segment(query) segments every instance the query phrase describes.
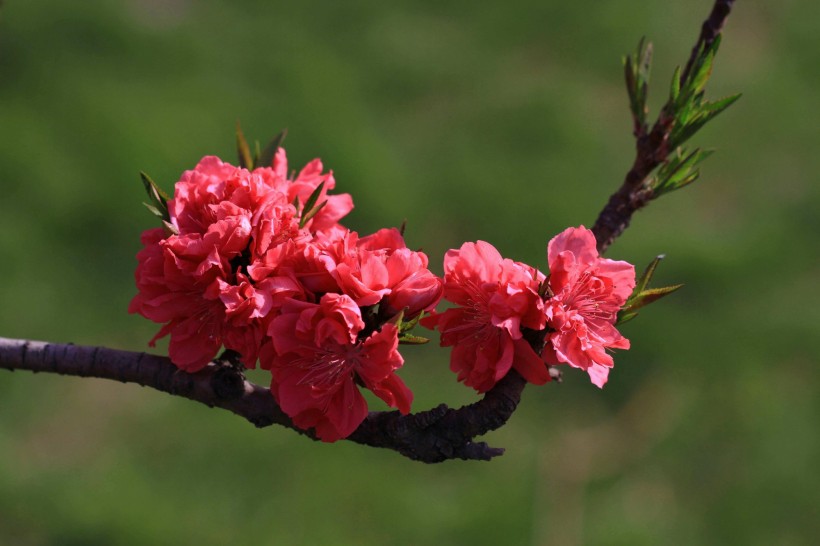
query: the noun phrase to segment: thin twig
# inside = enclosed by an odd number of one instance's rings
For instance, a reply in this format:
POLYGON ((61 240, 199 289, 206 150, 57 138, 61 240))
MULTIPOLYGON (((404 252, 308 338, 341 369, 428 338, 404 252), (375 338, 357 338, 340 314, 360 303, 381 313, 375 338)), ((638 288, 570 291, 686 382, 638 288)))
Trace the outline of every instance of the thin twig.
POLYGON ((698 41, 691 52, 690 57, 682 73, 683 81, 687 78, 698 53, 701 48, 706 49, 711 45, 722 30, 724 24, 730 13, 735 0, 716 0, 712 10, 709 16, 702 25, 701 32, 698 41))
MULTIPOLYGON (((592 229, 596 237, 598 250, 603 253, 628 226, 634 213, 645 206, 652 198, 651 190, 644 187, 644 181, 667 157, 670 152, 668 142, 673 126, 673 120, 663 111, 650 131, 636 131, 636 157, 621 186, 611 197, 600 213, 592 229)), ((712 44, 722 29, 735 0, 716 0, 710 15, 703 24, 699 38, 693 49, 682 75, 682 82, 686 79, 699 51, 712 44)))

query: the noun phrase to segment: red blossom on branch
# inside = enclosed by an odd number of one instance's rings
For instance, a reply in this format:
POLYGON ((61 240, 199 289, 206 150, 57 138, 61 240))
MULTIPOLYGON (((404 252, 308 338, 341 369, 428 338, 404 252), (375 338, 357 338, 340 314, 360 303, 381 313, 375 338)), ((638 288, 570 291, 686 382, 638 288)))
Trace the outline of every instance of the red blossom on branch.
POLYGON ((565 363, 587 370, 596 386, 602 387, 614 362, 605 349, 619 348, 628 349, 630 344, 614 327, 617 316, 635 286, 635 268, 626 262, 599 258, 594 234, 583 227, 569 228, 551 240, 548 247, 549 280, 535 268, 502 257, 494 247, 487 242, 466 243, 458 250, 450 250, 445 257, 444 298, 458 306, 422 320, 422 325, 441 331, 441 346, 453 346, 449 365, 461 381, 481 392, 489 390, 511 370, 515 368, 529 383, 542 384, 551 380, 547 366, 565 363))
POLYGON ((569 228, 552 239, 548 246, 548 258, 550 269, 549 286, 554 296, 547 300, 545 310, 549 329, 548 342, 543 352, 544 361, 550 364, 567 363, 574 367, 586 370, 594 384, 601 388, 606 383, 613 360, 607 349, 629 349, 629 341, 620 334, 614 325, 619 311, 635 287, 635 267, 626 262, 601 258, 597 252, 595 234, 582 226, 578 228, 569 228))
POLYGON ((410 411, 412 393, 394 372, 404 364, 398 349, 398 329, 387 323, 364 339, 359 339, 366 326, 358 306, 348 295, 325 294, 318 304, 292 300, 284 304, 278 317, 272 321, 269 333, 273 341, 273 351, 263 355, 261 365, 272 372, 271 391, 282 409, 302 429, 314 428, 319 439, 330 442, 346 437, 354 431, 368 414, 367 404, 356 384, 363 385, 392 407, 398 408, 404 415, 410 411))
POLYGON ((441 346, 453 346, 450 358, 450 369, 458 374, 458 380, 480 392, 487 392, 513 368, 533 384, 543 384, 550 380, 548 370, 523 334, 522 329, 542 330, 545 324, 544 306, 537 289, 545 276, 532 267, 502 257, 492 245, 483 241, 465 243, 460 249, 448 251, 444 259, 444 298, 458 306, 422 319, 422 325, 441 332, 441 346))
POLYGON ((428 270, 426 254, 408 249, 397 229, 384 229, 363 238, 337 222, 354 207, 349 195, 327 195, 336 184, 332 173, 324 173, 320 159, 311 162, 295 176, 287 178, 287 157, 281 147, 274 156, 273 165, 250 170, 228 164, 215 157, 204 157, 194 169, 184 172, 167 207, 166 229, 146 230, 135 276, 138 290, 128 309, 164 325, 151 342, 170 334, 169 357, 178 368, 193 373, 205 367, 223 346, 237 353, 244 366, 255 367, 257 360, 272 374, 271 392, 297 427, 314 429, 320 439, 331 442, 350 435, 367 415, 367 405, 356 384, 361 384, 404 413, 409 412, 412 393, 394 373, 404 362, 398 351, 399 326, 388 322, 409 319, 435 307, 442 294, 442 280, 428 270))
POLYGON ((404 310, 405 317, 413 317, 424 311, 428 311, 435 307, 441 297, 442 291, 442 281, 427 269, 428 259, 424 253, 413 251, 407 248, 399 231, 394 228, 380 230, 373 234, 359 239, 351 250, 342 257, 335 267, 333 274, 342 292, 350 296, 361 306, 375 305, 385 298, 385 312, 392 316, 404 310))
POLYGON ((390 448, 411 459, 434 463, 453 458, 488 460, 504 452, 475 439, 504 425, 516 409, 526 382, 540 384, 550 380, 550 366, 564 362, 588 372, 594 384, 602 387, 614 362, 606 350, 630 346, 614 326, 635 316, 638 309, 676 290, 680 285, 648 288, 649 282, 661 257, 655 259, 635 286, 634 267, 599 256, 627 227, 633 214, 653 200, 699 178, 698 163, 709 154, 703 150, 684 150, 679 147, 709 121, 738 99, 738 94, 712 103, 703 97, 720 41, 720 32, 735 0, 717 0, 684 69, 674 74, 669 97, 654 124, 648 124, 646 100, 652 46, 642 41, 635 54, 625 58, 625 73, 636 138, 636 157, 621 186, 600 213, 592 230, 571 227, 551 240, 548 248, 549 278, 535 268, 503 258, 489 243, 466 243, 445 256, 445 283, 427 269, 427 255, 409 250, 397 230, 383 230, 363 238, 338 223, 354 207, 349 194, 329 195, 336 183, 317 158, 296 174, 288 175, 287 156, 280 146, 284 131, 264 150, 253 156, 240 130, 236 131, 241 168, 207 156, 193 170, 185 172, 169 199, 146 174, 141 175, 150 199, 149 210, 163 220, 164 228, 144 231, 135 275, 138 292, 128 310, 164 325, 151 341, 170 335, 169 358, 102 348, 0 338, 0 367, 130 381, 234 412, 260 427, 275 423, 330 442, 341 438, 376 447, 390 448), (462 382, 486 394, 478 401, 455 410, 445 405, 408 415, 413 395, 394 372, 403 365, 398 342, 423 343, 425 340, 409 334, 422 312, 433 310, 442 294, 457 306, 420 320, 441 332, 442 346, 452 346, 451 367, 462 382), (247 381, 231 350, 212 360, 222 346, 237 352, 243 364, 271 370, 271 389, 247 381), (367 388, 399 412, 369 412, 359 387, 367 388))

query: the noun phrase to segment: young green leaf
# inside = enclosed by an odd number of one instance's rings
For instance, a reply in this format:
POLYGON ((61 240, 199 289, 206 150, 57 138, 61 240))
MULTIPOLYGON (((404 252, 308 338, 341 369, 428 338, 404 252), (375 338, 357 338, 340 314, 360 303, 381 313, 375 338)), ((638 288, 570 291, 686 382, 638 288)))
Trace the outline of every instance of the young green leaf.
MULTIPOLYGON (((400 333, 407 330, 403 326, 404 324, 403 318, 404 318, 405 309, 402 309, 399 313, 390 318, 387 322, 396 326, 400 333)), ((382 300, 385 301, 387 300, 382 300)))
POLYGON ((303 214, 311 210, 314 206, 320 197, 325 185, 324 181, 320 183, 307 199, 304 206, 302 210, 303 214))
POLYGON ((653 46, 651 42, 646 42, 644 38, 642 38, 639 44, 636 60, 637 60, 638 81, 642 84, 642 98, 645 103, 646 97, 646 93, 650 77, 651 65, 653 54, 653 46))
POLYGON ((256 167, 260 165, 259 160, 261 154, 260 145, 259 141, 255 139, 254 144, 253 165, 256 167))
POLYGON ((146 191, 149 197, 150 203, 145 204, 153 214, 165 221, 170 221, 170 217, 167 202, 171 199, 146 173, 141 171, 140 176, 146 191))
POLYGON ((161 219, 164 219, 164 214, 153 205, 143 202, 143 205, 155 216, 161 219))
POLYGON ((675 127, 670 137, 670 141, 673 145, 678 146, 684 143, 696 133, 708 122, 724 111, 740 98, 741 94, 737 94, 714 102, 705 101, 689 108, 685 118, 681 117, 678 124, 675 127))
POLYGON ((674 104, 677 103, 680 92, 680 88, 681 84, 680 80, 681 76, 681 68, 679 65, 674 72, 671 84, 670 91, 670 102, 674 104))
POLYGON ((714 150, 703 150, 699 148, 688 154, 683 148, 678 148, 661 166, 649 182, 649 186, 653 193, 653 199, 664 194, 681 188, 695 181, 699 176, 699 170, 695 168, 698 164, 712 154, 714 150))
POLYGON ((664 257, 664 255, 659 255, 650 263, 636 283, 634 290, 621 309, 617 316, 616 324, 622 324, 634 318, 638 314, 637 310, 681 288, 683 285, 681 284, 659 288, 647 288, 660 262, 664 257))
POLYGON ((656 301, 661 298, 674 292, 681 288, 684 284, 679 284, 670 286, 645 290, 639 294, 629 303, 622 308, 619 312, 616 321, 616 325, 621 324, 630 320, 637 316, 639 309, 656 301))
MULTIPOLYGON (((636 283, 635 289, 633 291, 633 296, 630 296, 630 300, 635 295, 646 289, 654 274, 660 262, 665 258, 665 254, 663 254, 656 256, 644 271, 636 283)), ((627 304, 630 303, 628 299, 627 304)))
POLYGON ((249 170, 253 170, 254 165, 249 146, 243 133, 239 122, 237 120, 236 129, 236 141, 238 160, 240 166, 249 170))
MULTIPOLYGON (((425 313, 422 312, 413 318, 408 321, 402 320, 399 324, 399 332, 404 333, 408 332, 414 328, 425 313)), ((402 317, 404 312, 402 311, 402 317)))
POLYGON ((169 195, 165 192, 144 172, 140 170, 140 176, 147 191, 149 195, 153 199, 155 195, 157 197, 155 198, 165 201, 171 200, 170 199, 169 195))
POLYGON ((302 214, 300 220, 299 227, 302 228, 306 225, 308 221, 314 217, 326 204, 327 206, 327 201, 323 201, 323 202, 309 210, 306 214, 302 214))
POLYGON ((271 140, 258 157, 257 166, 270 167, 272 164, 277 151, 281 146, 287 134, 287 129, 283 129, 278 135, 271 140))
POLYGON ((696 60, 693 70, 690 71, 687 80, 687 87, 691 90, 692 94, 700 93, 704 90, 712 71, 714 60, 720 45, 722 35, 718 34, 708 48, 702 46, 696 60))
POLYGON ((630 103, 630 109, 634 117, 637 117, 641 109, 638 105, 638 95, 637 91, 635 70, 631 55, 627 55, 623 59, 625 84, 627 89, 628 96, 630 103))
POLYGON ((430 339, 419 336, 415 336, 407 334, 401 334, 398 338, 400 344, 411 345, 419 345, 429 343, 430 339))
POLYGON ((738 93, 713 102, 706 102, 702 105, 701 114, 703 116, 708 116, 709 120, 720 114, 740 98, 742 94, 738 93))
POLYGON ((646 103, 648 94, 648 85, 650 73, 653 48, 651 43, 642 38, 634 54, 626 56, 623 61, 624 65, 625 80, 634 122, 637 130, 644 131, 648 112, 648 108, 646 103))
POLYGON ((429 342, 429 339, 419 336, 408 334, 418 323, 424 314, 423 311, 411 319, 406 321, 404 319, 405 310, 401 310, 398 314, 391 318, 388 322, 395 325, 398 330, 398 338, 400 343, 407 344, 423 344, 429 342))
POLYGON ((678 284, 669 286, 644 290, 630 307, 629 310, 635 310, 654 302, 661 298, 674 292, 684 286, 683 284, 678 284))
POLYGON ((638 314, 638 312, 634 311, 629 312, 621 310, 618 314, 616 320, 615 325, 621 325, 634 319, 638 314))

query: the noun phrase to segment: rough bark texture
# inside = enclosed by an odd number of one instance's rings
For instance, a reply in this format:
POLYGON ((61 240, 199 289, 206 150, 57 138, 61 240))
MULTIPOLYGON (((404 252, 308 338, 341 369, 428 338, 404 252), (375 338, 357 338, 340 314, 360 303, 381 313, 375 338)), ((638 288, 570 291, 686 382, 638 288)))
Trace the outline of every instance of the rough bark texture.
MULTIPOLYGON (((201 371, 191 374, 179 370, 168 358, 144 353, 69 344, 58 344, 36 341, 0 338, 0 368, 117 380, 126 383, 135 383, 232 412, 243 417, 258 427, 281 425, 315 439, 312 433, 297 428, 278 406, 268 389, 247 381, 238 369, 228 362, 216 360, 201 371)), ((348 440, 371 446, 392 449, 412 459, 430 463, 453 459, 488 460, 503 453, 502 448, 493 448, 482 442, 473 442, 473 438, 503 426, 518 406, 525 381, 513 370, 479 401, 458 409, 452 409, 443 404, 431 410, 403 416, 398 412, 372 412, 348 440)))

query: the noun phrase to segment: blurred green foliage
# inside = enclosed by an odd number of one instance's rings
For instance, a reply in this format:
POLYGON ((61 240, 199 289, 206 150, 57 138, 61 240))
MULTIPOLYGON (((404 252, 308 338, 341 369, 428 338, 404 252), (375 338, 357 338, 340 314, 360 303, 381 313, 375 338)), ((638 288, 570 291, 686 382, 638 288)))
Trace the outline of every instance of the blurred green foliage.
MULTIPOLYGON (((494 462, 423 466, 387 452, 350 444, 321 445, 282 429, 258 430, 231 415, 131 385, 0 371, 0 544, 597 544, 809 544, 820 535, 820 395, 819 194, 820 136, 814 108, 820 76, 819 3, 806 0, 773 3, 738 2, 728 24, 708 94, 715 98, 742 90, 745 98, 698 135, 694 144, 718 148, 695 185, 650 205, 607 254, 642 266, 659 253, 668 254, 655 279, 658 285, 686 282, 685 287, 622 328, 634 347, 618 354, 610 382, 602 392, 570 369, 563 384, 528 389, 511 423, 488 438, 509 451, 494 462)), ((408 221, 408 243, 426 250, 439 273, 442 253, 466 240, 489 240, 507 256, 544 267, 546 241, 567 226, 591 223, 628 168, 634 150, 620 58, 645 34, 655 42, 655 81, 668 82, 675 65, 684 63, 711 2, 408 1, 290 2, 191 0, 7 1, 0 18, 0 335, 141 350, 157 327, 127 312, 141 230, 154 226, 138 174, 143 169, 166 189, 204 154, 233 158, 233 129, 238 118, 248 138, 265 141, 287 126, 289 158, 296 167, 319 155, 358 205, 347 224, 363 232, 408 221)), ((476 399, 447 369, 447 353, 431 346, 409 347, 403 376, 416 392, 415 409, 476 399)), ((666 83, 649 90, 654 112, 666 97, 666 83)))

